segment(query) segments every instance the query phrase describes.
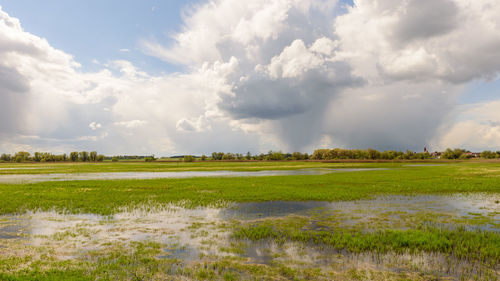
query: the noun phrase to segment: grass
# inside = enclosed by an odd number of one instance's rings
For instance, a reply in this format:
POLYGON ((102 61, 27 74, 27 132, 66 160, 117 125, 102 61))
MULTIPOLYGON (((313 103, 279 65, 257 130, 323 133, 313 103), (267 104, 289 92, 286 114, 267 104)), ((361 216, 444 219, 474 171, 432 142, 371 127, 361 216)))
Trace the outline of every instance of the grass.
POLYGON ((374 167, 397 168, 405 167, 412 164, 425 164, 470 167, 495 167, 500 170, 500 161, 475 161, 429 160, 410 160, 397 162, 385 161, 381 162, 359 161, 347 161, 343 162, 326 162, 304 161, 246 161, 240 162, 208 161, 186 162, 175 161, 155 162, 108 162, 86 163, 71 162, 55 163, 0 163, 0 174, 34 174, 57 173, 91 173, 114 172, 153 172, 186 171, 211 171, 220 170, 243 171, 276 170, 301 169, 308 168, 365 168, 374 167))
MULTIPOLYGON (((426 167, 403 167, 387 170, 338 173, 324 175, 288 176, 221 178, 160 179, 148 180, 111 180, 89 181, 47 182, 31 184, 0 184, 0 214, 22 213, 29 210, 54 210, 75 213, 91 213, 107 215, 118 212, 123 208, 136 206, 175 203, 190 207, 211 205, 216 206, 229 202, 269 201, 274 200, 296 201, 317 200, 335 201, 363 199, 386 194, 441 194, 487 192, 496 194, 500 192, 500 168, 498 164, 485 163, 461 164, 426 167)), ((379 167, 379 164, 370 164, 369 167, 379 167)))
POLYGON ((421 252, 446 254, 455 258, 484 263, 493 267, 500 263, 500 233, 484 231, 468 231, 463 228, 454 230, 432 227, 426 227, 418 229, 398 230, 383 230, 375 232, 361 232, 357 231, 343 232, 290 230, 278 229, 266 224, 262 225, 252 225, 241 227, 235 231, 234 238, 241 239, 260 240, 264 239, 271 240, 280 244, 289 241, 306 243, 318 246, 326 246, 339 251, 345 250, 351 253, 361 253, 365 252, 386 253, 390 252, 398 254, 408 253, 413 254, 421 252))
MULTIPOLYGON (((250 280, 439 280, 444 276, 468 280, 499 280, 500 236, 498 230, 498 213, 491 205, 486 213, 473 210, 462 215, 449 214, 445 211, 427 210, 425 204, 422 209, 397 211, 381 208, 378 212, 354 209, 315 212, 310 214, 247 220, 226 221, 209 229, 202 221, 185 228, 198 238, 207 240, 203 247, 214 247, 237 256, 208 256, 189 264, 170 258, 159 258, 167 246, 152 241, 134 242, 111 242, 101 249, 79 252, 77 258, 61 261, 49 246, 30 246, 21 241, 13 242, 25 256, 15 256, 12 248, 0 248, 0 280, 250 280), (269 264, 252 264, 245 256, 245 247, 252 241, 266 241, 280 245, 291 243, 334 251, 326 268, 317 264, 300 262, 277 252, 270 253, 278 257, 269 264), (351 265, 347 256, 337 257, 345 251, 352 255, 403 256, 410 254, 411 258, 426 255, 445 259, 443 263, 422 266, 402 263, 397 259, 383 262, 400 271, 351 265), (226 231, 233 234, 228 245, 210 236, 210 231, 226 231), (491 225, 495 230, 470 230, 476 226, 491 225), (309 229, 314 220, 313 226, 324 226, 323 229, 309 229)), ((148 180, 105 180, 44 182, 28 184, 0 184, 0 214, 7 215, 36 210, 111 215, 126 209, 167 204, 180 204, 187 207, 206 206, 223 206, 229 202, 282 201, 345 201, 370 198, 381 195, 456 194, 478 194, 492 196, 491 203, 498 204, 500 193, 500 162, 447 162, 440 166, 408 167, 406 163, 332 163, 310 162, 266 162, 120 163, 81 164, 1 164, 0 174, 49 173, 73 173, 147 171, 225 170, 244 171, 316 168, 390 168, 385 170, 337 173, 322 175, 221 178, 156 179, 148 180), (32 169, 5 169, 1 168, 36 168, 32 169)), ((66 241, 73 232, 55 233, 52 239, 66 241)), ((80 236, 93 236, 84 225, 75 229, 80 236)))
MULTIPOLYGON (((0 256, 0 280, 13 281, 37 280, 44 281, 52 281, 115 280, 373 280, 377 281, 388 280, 441 280, 440 276, 448 275, 423 271, 415 273, 411 270, 398 272, 384 271, 375 269, 348 267, 332 262, 328 267, 320 268, 297 264, 285 260, 281 262, 277 261, 270 265, 265 265, 248 263, 246 259, 235 257, 228 257, 218 258, 210 257, 187 265, 175 259, 159 259, 155 257, 161 253, 162 244, 148 242, 139 242, 125 246, 119 243, 112 245, 105 251, 90 251, 83 254, 85 259, 79 260, 60 261, 49 255, 33 259, 28 267, 17 268, 10 266, 13 262, 0 256)), ((464 272, 465 280, 497 280, 495 273, 485 272, 464 272)), ((447 278, 442 280, 451 280, 447 278)))
MULTIPOLYGON (((374 165, 370 163, 339 163, 284 161, 240 162, 225 162, 211 161, 203 162, 117 162, 87 163, 18 163, 0 163, 0 174, 33 174, 56 173, 74 173, 119 172, 153 172, 186 171, 211 171, 220 170, 243 171, 276 170, 292 169, 315 168, 341 168, 364 167, 374 165)), ((378 166, 391 167, 401 166, 401 163, 379 163, 378 166)))

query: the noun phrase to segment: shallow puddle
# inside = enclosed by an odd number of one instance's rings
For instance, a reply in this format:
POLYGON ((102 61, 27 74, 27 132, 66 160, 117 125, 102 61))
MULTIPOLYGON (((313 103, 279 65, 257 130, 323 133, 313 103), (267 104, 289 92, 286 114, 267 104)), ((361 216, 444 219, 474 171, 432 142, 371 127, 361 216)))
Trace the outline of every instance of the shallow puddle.
POLYGON ((0 172, 2 170, 30 170, 47 169, 51 167, 10 167, 8 168, 0 168, 0 172))
POLYGON ((492 194, 476 194, 474 195, 453 195, 449 196, 429 195, 405 196, 381 196, 374 199, 366 200, 332 202, 318 201, 276 201, 237 203, 221 211, 221 216, 226 219, 254 220, 275 217, 283 217, 291 215, 310 216, 323 220, 334 219, 344 219, 343 224, 352 224, 378 218, 388 220, 392 219, 398 221, 403 217, 412 217, 418 214, 423 215, 438 214, 449 219, 454 218, 458 220, 475 220, 473 225, 481 229, 500 231, 500 195, 492 194), (480 218, 488 218, 481 222, 480 218))
POLYGON ((134 179, 150 179, 173 178, 217 177, 254 177, 277 176, 310 175, 321 175, 330 173, 371 171, 388 170, 384 168, 341 168, 339 169, 309 169, 287 170, 269 170, 245 172, 231 171, 194 171, 172 172, 121 172, 99 173, 64 174, 16 174, 0 175, 0 183, 28 183, 52 181, 94 180, 134 179))
POLYGON ((440 166, 444 166, 444 164, 406 164, 408 165, 404 165, 402 166, 409 167, 431 167, 440 166))
MULTIPOLYGON (((103 216, 91 214, 60 214, 53 212, 35 212, 12 216, 0 216, 0 257, 12 255, 22 256, 30 253, 29 249, 48 249, 61 260, 78 259, 90 251, 103 251, 115 243, 126 244, 136 242, 154 242, 162 245, 162 253, 155 256, 160 259, 177 259, 188 265, 193 263, 225 257, 241 258, 245 263, 272 265, 276 263, 328 268, 337 267, 341 270, 352 268, 386 269, 397 270, 399 264, 424 268, 448 266, 446 258, 438 255, 394 255, 388 254, 375 256, 369 253, 356 255, 334 250, 293 243, 276 244, 272 241, 236 241, 231 236, 233 226, 261 220, 288 219, 292 221, 296 218, 306 221, 305 229, 312 230, 334 231, 339 228, 355 227, 370 230, 377 227, 401 228, 410 227, 438 215, 443 216, 450 226, 461 224, 492 231, 500 231, 500 212, 499 195, 486 194, 445 196, 431 195, 407 196, 384 196, 369 200, 330 202, 318 201, 296 202, 276 201, 245 203, 235 203, 227 208, 206 208, 186 209, 175 206, 126 210, 111 216, 103 216)), ((458 260, 453 270, 460 272, 462 266, 458 260)), ((441 220, 431 220, 437 224, 441 220)))

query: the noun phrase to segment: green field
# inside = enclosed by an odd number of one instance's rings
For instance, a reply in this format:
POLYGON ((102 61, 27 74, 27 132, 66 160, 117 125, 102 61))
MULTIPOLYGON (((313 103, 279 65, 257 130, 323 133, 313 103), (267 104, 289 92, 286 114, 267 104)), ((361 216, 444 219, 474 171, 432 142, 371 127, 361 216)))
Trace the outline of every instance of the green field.
POLYGON ((431 162, 425 163, 411 162, 391 163, 258 162, 183 162, 72 164, 0 164, 0 280, 313 280, 500 280, 500 162, 431 162), (249 171, 327 168, 386 168, 386 170, 338 172, 321 175, 302 175, 251 177, 205 177, 177 179, 55 181, 9 184, 1 183, 2 177, 16 174, 211 171, 249 171))
MULTIPOLYGON (((141 171, 146 172, 191 171, 212 171, 221 170, 244 171, 273 170, 301 169, 308 168, 322 168, 373 167, 374 163, 360 163, 356 161, 341 163, 332 163, 308 161, 260 161, 262 162, 250 161, 235 162, 212 161, 184 162, 180 161, 150 162, 123 161, 123 162, 80 163, 67 162, 65 163, 51 163, 47 164, 41 163, 24 163, 20 164, 8 163, 0 163, 0 174, 32 174, 55 173, 84 173, 107 172, 120 172, 141 171)), ((397 163, 387 162, 385 163, 376 163, 376 167, 398 167, 406 163, 397 163)), ((453 162, 443 162, 446 163, 455 163, 453 162)))

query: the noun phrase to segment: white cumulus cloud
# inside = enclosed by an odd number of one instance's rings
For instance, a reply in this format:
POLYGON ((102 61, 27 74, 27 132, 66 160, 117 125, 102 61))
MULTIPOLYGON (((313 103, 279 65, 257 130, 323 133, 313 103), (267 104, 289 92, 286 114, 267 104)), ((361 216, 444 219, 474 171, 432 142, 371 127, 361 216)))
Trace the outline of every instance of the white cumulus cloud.
POLYGON ((153 75, 126 60, 96 62, 103 69, 93 72, 83 72, 80 65, 70 54, 52 47, 48 41, 23 30, 20 21, 0 10, 0 150, 22 147, 64 150, 91 147, 109 153, 145 153, 165 154, 228 151, 306 150, 325 145, 366 148, 419 149, 430 144, 437 146, 474 145, 478 148, 495 146, 497 134, 496 102, 476 105, 480 110, 459 110, 457 98, 469 82, 498 80, 500 55, 500 5, 494 0, 358 0, 344 11, 335 0, 249 0, 215 0, 190 6, 184 15, 181 29, 172 35, 172 43, 141 39, 142 50, 153 57, 184 66, 185 72, 153 75))

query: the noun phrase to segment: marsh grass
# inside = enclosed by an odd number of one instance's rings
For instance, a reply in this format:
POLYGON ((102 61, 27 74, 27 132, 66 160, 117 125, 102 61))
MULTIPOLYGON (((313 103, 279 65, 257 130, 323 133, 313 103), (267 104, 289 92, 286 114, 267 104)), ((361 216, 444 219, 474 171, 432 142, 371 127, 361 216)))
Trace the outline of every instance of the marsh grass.
MULTIPOLYGON (((374 163, 335 163, 313 162, 296 162, 292 161, 280 162, 273 161, 251 162, 212 162, 137 162, 99 163, 60 163, 42 164, 40 163, 32 164, 0 163, 0 174, 34 174, 57 173, 94 173, 117 172, 154 172, 197 171, 218 171, 222 170, 237 171, 285 170, 316 168, 360 168, 373 167, 374 163)), ((377 163, 377 167, 401 167, 402 163, 377 163)))
POLYGON ((383 230, 375 232, 358 232, 354 231, 348 232, 310 231, 297 230, 293 231, 276 229, 268 225, 250 225, 236 230, 233 235, 237 239, 247 239, 254 240, 269 239, 277 243, 283 243, 287 241, 299 242, 322 246, 327 246, 337 250, 345 250, 352 253, 371 252, 385 253, 392 252, 399 254, 406 253, 412 254, 421 252, 446 254, 461 259, 480 262, 497 266, 500 262, 500 234, 486 231, 469 231, 461 227, 455 230, 425 226, 419 229, 397 230, 383 230))
MULTIPOLYGON (((279 176, 256 178, 204 178, 137 180, 112 180, 49 182, 32 184, 0 184, 0 214, 28 214, 33 211, 48 211, 57 214, 98 216, 95 223, 100 226, 110 223, 113 217, 124 219, 122 212, 130 212, 130 219, 139 218, 148 230, 151 212, 173 211, 180 206, 194 209, 201 206, 226 207, 235 202, 291 201, 348 201, 396 195, 413 196, 418 194, 453 195, 457 194, 489 196, 488 210, 466 210, 464 214, 449 213, 445 210, 427 210, 428 204, 409 206, 407 210, 390 210, 390 206, 377 212, 365 211, 362 206, 331 212, 324 210, 303 214, 245 220, 226 220, 216 223, 198 219, 182 227, 191 239, 200 240, 200 249, 207 250, 194 261, 184 261, 172 255, 165 256, 165 249, 190 248, 185 245, 164 244, 149 239, 124 243, 120 240, 112 240, 101 243, 103 247, 83 251, 76 257, 61 259, 53 248, 45 244, 38 247, 26 246, 24 240, 0 242, 0 280, 499 280, 500 238, 498 212, 494 204, 500 204, 500 163, 455 163, 438 166, 407 167, 400 163, 334 163, 294 162, 196 163, 130 163, 22 165, 41 169, 0 170, 0 173, 46 173, 201 170, 253 170, 358 167, 367 168, 392 168, 387 170, 300 176, 279 176), (270 264, 253 263, 244 255, 246 246, 253 241, 265 241, 280 246, 291 243, 325 251, 326 260, 334 260, 326 266, 295 259, 294 254, 268 251, 272 259, 270 264), (361 257, 370 256, 379 263, 386 263, 390 270, 363 265, 361 257), (429 262, 440 261, 434 265, 420 265, 407 260, 415 258, 425 262, 429 256, 429 262), (492 227, 495 231, 470 229, 485 225, 492 227), (220 242, 228 236, 232 232, 232 238, 225 244, 220 242)), ((85 223, 50 236, 58 241, 73 241, 75 237, 89 239, 95 235, 85 223)), ((158 229, 155 235, 171 234, 158 229)))
MULTIPOLYGON (((497 164, 486 163, 472 164, 468 163, 451 165, 420 167, 408 167, 399 169, 318 175, 278 176, 251 178, 242 177, 228 178, 203 178, 136 180, 114 180, 47 182, 32 184, 0 184, 0 214, 8 214, 23 213, 29 210, 54 210, 75 213, 90 213, 106 215, 116 213, 122 208, 132 208, 146 204, 160 205, 170 203, 181 204, 185 207, 210 206, 220 207, 230 202, 289 201, 345 201, 371 198, 382 195, 397 194, 407 195, 422 194, 476 193, 481 192, 496 194, 500 193, 500 177, 481 176, 479 172, 489 174, 483 170, 494 169, 497 164)), ((268 163, 258 163, 262 169, 268 163)), ((371 163, 371 167, 380 167, 371 163)))
POLYGON ((403 268, 407 272, 416 271, 424 274, 423 268, 433 268, 431 275, 453 276, 462 280, 497 280, 500 261, 500 233, 477 230, 469 231, 464 228, 448 229, 425 226, 417 229, 397 230, 389 229, 373 232, 351 231, 347 232, 337 231, 311 231, 282 229, 264 224, 237 227, 233 234, 233 238, 239 241, 266 241, 280 245, 292 242, 314 247, 321 251, 337 253, 347 256, 370 256, 373 261, 389 268, 403 268), (423 264, 419 266, 412 264, 404 265, 398 257, 407 255, 415 258, 425 254, 431 261, 433 256, 443 256, 442 261, 429 265, 423 264))

